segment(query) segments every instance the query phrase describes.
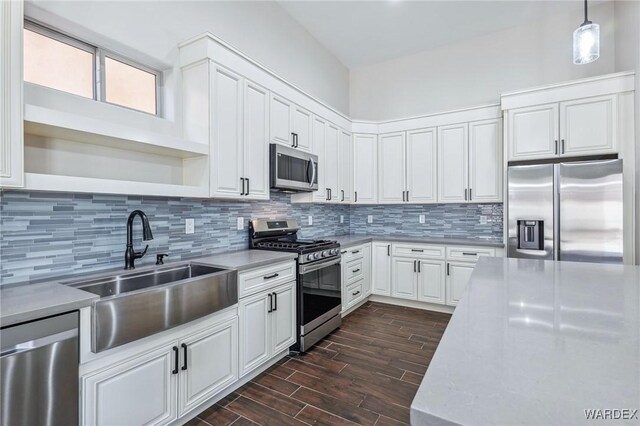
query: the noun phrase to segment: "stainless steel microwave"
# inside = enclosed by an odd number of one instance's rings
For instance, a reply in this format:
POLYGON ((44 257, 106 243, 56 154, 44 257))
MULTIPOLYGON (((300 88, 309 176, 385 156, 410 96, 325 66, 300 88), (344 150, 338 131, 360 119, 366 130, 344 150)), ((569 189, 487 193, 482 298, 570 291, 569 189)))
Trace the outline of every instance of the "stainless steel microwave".
POLYGON ((270 144, 270 185, 272 189, 293 192, 309 192, 318 190, 318 157, 313 154, 304 152, 300 150, 277 144, 270 144))

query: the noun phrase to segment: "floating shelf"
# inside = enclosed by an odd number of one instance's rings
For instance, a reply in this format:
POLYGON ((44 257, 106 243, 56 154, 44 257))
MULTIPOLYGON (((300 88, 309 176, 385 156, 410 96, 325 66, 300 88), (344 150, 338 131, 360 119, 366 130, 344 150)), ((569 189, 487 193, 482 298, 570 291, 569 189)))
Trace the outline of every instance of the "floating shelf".
POLYGON ((208 155, 210 150, 207 145, 186 140, 177 137, 129 127, 106 121, 71 113, 35 105, 25 104, 24 117, 24 130, 25 134, 61 139, 121 149, 162 155, 180 158, 190 158, 208 155))

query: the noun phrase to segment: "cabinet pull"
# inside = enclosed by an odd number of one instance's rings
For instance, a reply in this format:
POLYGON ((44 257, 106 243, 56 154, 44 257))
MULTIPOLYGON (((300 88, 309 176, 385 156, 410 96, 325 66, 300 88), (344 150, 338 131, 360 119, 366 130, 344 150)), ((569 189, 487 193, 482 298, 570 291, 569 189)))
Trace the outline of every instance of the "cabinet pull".
POLYGON ((418 252, 423 253, 424 251, 424 249, 411 249, 412 252, 418 252))
POLYGON ((354 250, 350 253, 355 254, 357 254, 361 251, 359 250, 354 250))
POLYGON ((344 194, 344 190, 341 190, 341 201, 344 202, 345 198, 344 194))
POLYGON ((174 369, 172 370, 172 374, 178 374, 179 370, 178 363, 179 365, 179 359, 178 361, 179 355, 179 350, 177 346, 173 346, 174 358, 174 369))
POLYGON ((333 199, 332 198, 332 190, 333 189, 329 188, 329 200, 333 199))
POLYGON ((558 140, 555 140, 554 143, 554 154, 558 155, 558 140))
POLYGON ((360 271, 359 267, 358 269, 352 270, 352 273, 356 273, 360 271))
POLYGON ((355 191, 354 194, 354 202, 357 202, 357 191, 355 191))
POLYGON ((263 279, 266 280, 275 278, 279 276, 279 273, 273 273, 275 274, 264 276, 263 279))
POLYGON ((390 249, 391 245, 389 244, 387 247, 387 255, 390 256, 390 249))
POLYGON ((292 138, 291 139, 292 142, 291 147, 294 147, 295 149, 295 133, 292 132, 291 135, 292 138))
POLYGON ((184 360, 183 365, 181 369, 184 371, 185 370, 187 370, 187 345, 184 343, 182 343, 181 346, 183 348, 183 352, 184 360))
POLYGON ((447 263, 446 270, 446 275, 449 276, 450 274, 450 265, 451 264, 447 263))
POLYGON ((472 188, 469 188, 469 199, 471 202, 472 198, 472 188))
POLYGON ((342 252, 341 250, 341 254, 346 254, 347 252, 347 250, 343 250, 342 252))
POLYGON ((298 135, 296 132, 295 137, 295 147, 298 148, 299 146, 298 135))
POLYGON ((273 311, 277 311, 277 293, 275 292, 273 292, 274 306, 273 311))
POLYGON ((421 262, 419 261, 417 261, 418 271, 416 272, 421 273, 421 262))
POLYGON ((416 262, 414 259, 413 265, 414 269, 414 273, 417 272, 416 262))
POLYGON ((562 139, 561 142, 561 154, 564 154, 565 152, 565 139, 562 139))
POLYGON ((409 192, 407 189, 406 194, 406 202, 409 202, 409 192))
POLYGON ((361 291, 355 291, 357 292, 352 293, 352 296, 356 296, 361 293, 359 292, 361 291))
POLYGON ((464 194, 464 200, 467 201, 468 197, 468 191, 465 187, 464 194))
POLYGON ((248 196, 250 192, 250 180, 249 178, 245 178, 246 182, 246 191, 245 195, 247 195, 248 196))
POLYGON ((473 252, 463 252, 462 255, 469 256, 477 256, 477 253, 473 252))
POLYGON ((242 190, 240 194, 242 196, 246 195, 245 194, 245 178, 242 178, 241 176, 240 181, 241 179, 242 190))
POLYGON ((326 188, 326 200, 328 201, 330 200, 329 193, 329 188, 326 188))

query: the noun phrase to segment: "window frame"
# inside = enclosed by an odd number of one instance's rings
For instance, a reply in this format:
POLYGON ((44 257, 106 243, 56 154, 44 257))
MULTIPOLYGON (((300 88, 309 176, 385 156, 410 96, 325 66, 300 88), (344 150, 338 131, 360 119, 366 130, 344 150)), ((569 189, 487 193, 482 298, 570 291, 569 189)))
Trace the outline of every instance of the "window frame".
MULTIPOLYGON (((111 50, 91 44, 63 32, 57 29, 52 28, 32 19, 25 17, 23 25, 24 29, 35 32, 44 36, 60 42, 85 51, 93 55, 92 73, 93 81, 93 98, 82 97, 137 112, 161 118, 163 117, 163 99, 162 95, 163 87, 163 72, 147 66, 111 50), (106 101, 106 75, 105 58, 108 57, 112 59, 155 76, 155 113, 151 113, 137 109, 128 106, 106 101)), ((64 92, 76 96, 81 96, 68 92, 64 92)), ((59 89, 51 88, 55 90, 65 91, 59 89)))

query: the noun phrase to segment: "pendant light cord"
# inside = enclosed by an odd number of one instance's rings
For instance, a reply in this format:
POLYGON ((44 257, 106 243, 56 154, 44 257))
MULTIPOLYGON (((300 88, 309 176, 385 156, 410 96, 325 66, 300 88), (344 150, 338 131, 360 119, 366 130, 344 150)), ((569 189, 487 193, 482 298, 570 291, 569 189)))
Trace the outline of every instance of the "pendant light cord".
POLYGON ((585 19, 583 24, 581 25, 587 25, 592 23, 592 22, 588 20, 588 15, 587 0, 584 0, 584 15, 585 19))

